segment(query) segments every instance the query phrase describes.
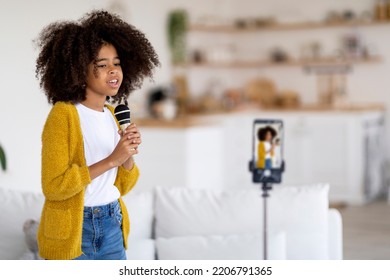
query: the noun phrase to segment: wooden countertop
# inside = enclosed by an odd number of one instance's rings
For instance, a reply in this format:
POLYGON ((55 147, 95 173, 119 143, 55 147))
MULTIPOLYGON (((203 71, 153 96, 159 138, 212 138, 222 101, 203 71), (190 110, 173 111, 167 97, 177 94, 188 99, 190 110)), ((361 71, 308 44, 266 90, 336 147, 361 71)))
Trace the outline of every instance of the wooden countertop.
POLYGON ((183 116, 172 120, 156 119, 149 118, 135 119, 135 123, 140 127, 149 127, 170 128, 187 128, 191 127, 209 125, 213 123, 214 122, 210 121, 202 120, 195 116, 183 116))
POLYGON ((168 120, 148 118, 140 118, 133 120, 139 127, 148 127, 180 129, 217 124, 219 122, 212 117, 222 117, 226 115, 232 115, 237 114, 258 112, 269 113, 309 113, 313 112, 324 113, 334 113, 339 112, 343 113, 381 111, 385 111, 386 107, 382 104, 355 104, 336 107, 332 106, 327 106, 315 104, 311 104, 293 108, 261 108, 250 106, 240 108, 230 111, 221 111, 184 115, 186 116, 180 116, 172 120, 168 120))
POLYGON ((330 106, 314 104, 307 104, 309 105, 305 105, 298 108, 274 109, 270 109, 268 110, 275 111, 280 111, 307 112, 305 111, 312 112, 325 112, 327 111, 332 112, 336 111, 341 112, 353 112, 376 111, 383 111, 386 109, 384 105, 385 104, 349 104, 337 106, 330 106))

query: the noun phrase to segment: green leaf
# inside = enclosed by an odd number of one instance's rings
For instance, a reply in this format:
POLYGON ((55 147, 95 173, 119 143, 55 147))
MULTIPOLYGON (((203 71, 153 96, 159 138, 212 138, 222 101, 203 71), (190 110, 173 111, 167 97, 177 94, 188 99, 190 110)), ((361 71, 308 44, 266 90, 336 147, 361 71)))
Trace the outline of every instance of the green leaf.
POLYGON ((173 10, 169 13, 168 18, 167 28, 168 34, 168 41, 173 57, 173 62, 184 62, 185 58, 186 50, 186 36, 188 21, 188 16, 186 10, 177 9, 179 10, 173 10))
POLYGON ((7 167, 6 156, 3 148, 0 145, 0 164, 3 171, 6 171, 7 167))

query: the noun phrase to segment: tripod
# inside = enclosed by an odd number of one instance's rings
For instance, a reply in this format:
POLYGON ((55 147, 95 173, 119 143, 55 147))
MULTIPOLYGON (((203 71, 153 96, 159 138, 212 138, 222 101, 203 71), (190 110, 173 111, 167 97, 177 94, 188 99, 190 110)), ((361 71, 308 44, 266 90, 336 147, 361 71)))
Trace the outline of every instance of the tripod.
POLYGON ((249 169, 253 176, 252 179, 254 183, 261 183, 261 187, 263 200, 263 254, 264 260, 268 259, 268 235, 267 212, 267 198, 270 196, 269 191, 273 189, 272 183, 280 183, 282 180, 282 174, 285 169, 285 163, 283 160, 280 169, 266 170, 262 170, 255 167, 254 159, 249 162, 249 169))
POLYGON ((268 236, 267 215, 267 198, 270 196, 268 191, 272 189, 272 185, 271 183, 263 182, 261 185, 262 194, 263 200, 263 254, 264 260, 267 260, 268 258, 267 242, 268 236))

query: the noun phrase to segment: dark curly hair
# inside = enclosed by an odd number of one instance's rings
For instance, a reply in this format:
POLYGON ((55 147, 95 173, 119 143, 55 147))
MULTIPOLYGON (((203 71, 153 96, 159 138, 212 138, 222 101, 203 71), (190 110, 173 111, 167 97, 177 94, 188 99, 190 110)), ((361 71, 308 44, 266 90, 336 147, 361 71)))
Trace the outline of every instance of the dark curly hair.
POLYGON ((108 43, 115 47, 120 58, 123 75, 123 80, 116 96, 112 97, 115 102, 125 101, 132 91, 141 87, 145 77, 153 78, 153 69, 161 64, 154 49, 144 34, 115 15, 103 10, 94 10, 77 21, 60 21, 50 24, 43 29, 35 41, 40 50, 36 63, 36 76, 40 81, 40 87, 44 90, 49 102, 53 104, 59 101, 66 101, 77 103, 86 99, 85 85, 87 74, 88 65, 94 62, 103 44, 108 43))
POLYGON ((259 142, 260 141, 265 141, 266 137, 266 135, 269 131, 271 133, 272 139, 277 135, 277 131, 272 127, 271 126, 267 126, 263 128, 258 129, 258 134, 257 134, 259 142))

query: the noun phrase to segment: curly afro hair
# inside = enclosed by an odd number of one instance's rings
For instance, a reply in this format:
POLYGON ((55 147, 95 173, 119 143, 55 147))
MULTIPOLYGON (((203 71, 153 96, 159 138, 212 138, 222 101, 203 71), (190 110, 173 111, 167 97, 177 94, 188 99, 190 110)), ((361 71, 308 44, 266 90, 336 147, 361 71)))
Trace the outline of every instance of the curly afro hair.
POLYGON ((265 141, 266 137, 266 135, 269 131, 271 133, 272 139, 276 137, 277 133, 277 132, 274 128, 270 126, 267 126, 263 128, 258 129, 258 134, 257 134, 259 142, 260 141, 265 141))
POLYGON ((49 103, 54 104, 59 101, 77 103, 86 99, 85 83, 89 64, 94 62, 103 44, 109 43, 115 47, 120 58, 123 75, 123 80, 116 96, 112 97, 114 102, 118 102, 122 100, 127 104, 127 98, 132 91, 141 87, 145 77, 153 78, 153 69, 161 64, 154 49, 143 33, 117 16, 106 11, 94 10, 77 21, 61 21, 50 24, 42 30, 35 42, 40 50, 36 63, 36 76, 48 99, 49 103))

